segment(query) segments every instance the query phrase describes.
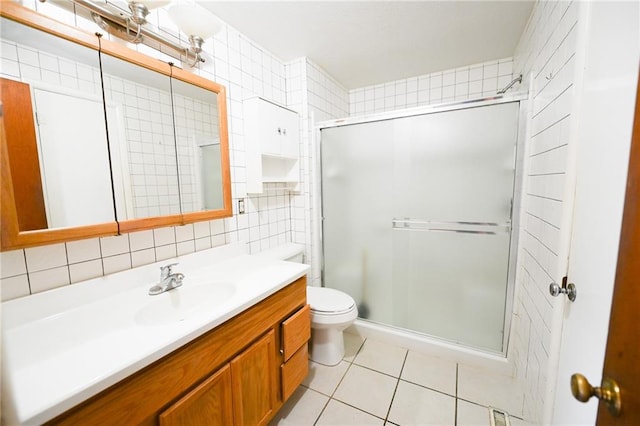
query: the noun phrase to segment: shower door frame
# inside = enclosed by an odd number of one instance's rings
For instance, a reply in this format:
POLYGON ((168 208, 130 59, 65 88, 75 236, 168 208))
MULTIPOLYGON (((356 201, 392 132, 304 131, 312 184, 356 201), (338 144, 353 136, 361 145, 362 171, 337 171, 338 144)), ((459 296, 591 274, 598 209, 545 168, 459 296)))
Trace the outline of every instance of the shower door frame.
POLYGON ((315 161, 314 186, 319 188, 319 195, 314 203, 314 207, 317 213, 316 221, 320 229, 316 229, 319 241, 317 257, 320 261, 320 269, 321 285, 324 286, 325 265, 324 258, 324 224, 322 174, 322 142, 321 131, 325 129, 390 120, 451 111, 518 102, 519 106, 516 127, 516 138, 514 148, 514 178, 512 198, 509 251, 504 316, 504 323, 502 345, 502 351, 493 351, 476 347, 464 345, 439 336, 435 336, 409 329, 399 327, 389 324, 375 322, 360 318, 358 320, 380 325, 386 327, 400 329, 408 333, 431 338, 492 355, 507 356, 513 312, 518 241, 522 213, 521 208, 523 192, 523 180, 522 171, 524 163, 524 142, 526 135, 521 132, 520 121, 522 117, 523 104, 528 98, 528 93, 512 93, 514 94, 501 95, 461 101, 441 103, 419 107, 326 121, 316 123, 313 132, 315 161))

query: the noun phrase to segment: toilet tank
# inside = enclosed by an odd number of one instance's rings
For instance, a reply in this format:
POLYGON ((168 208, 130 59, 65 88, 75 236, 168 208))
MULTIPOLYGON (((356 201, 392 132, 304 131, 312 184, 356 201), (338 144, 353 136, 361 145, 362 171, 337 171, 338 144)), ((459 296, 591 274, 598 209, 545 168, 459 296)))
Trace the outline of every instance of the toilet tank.
POLYGON ((304 246, 299 244, 291 243, 287 243, 276 247, 262 251, 256 254, 258 255, 274 259, 289 261, 299 263, 303 263, 304 257, 304 246))

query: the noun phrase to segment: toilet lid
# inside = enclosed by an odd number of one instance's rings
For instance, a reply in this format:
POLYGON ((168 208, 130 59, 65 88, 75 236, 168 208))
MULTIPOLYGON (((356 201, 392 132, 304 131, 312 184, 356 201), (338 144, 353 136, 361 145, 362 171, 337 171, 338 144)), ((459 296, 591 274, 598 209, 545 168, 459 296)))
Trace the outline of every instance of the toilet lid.
POLYGON ((354 299, 344 292, 329 288, 323 287, 307 287, 307 299, 313 311, 320 312, 327 312, 334 313, 348 311, 354 307, 355 303, 354 299))

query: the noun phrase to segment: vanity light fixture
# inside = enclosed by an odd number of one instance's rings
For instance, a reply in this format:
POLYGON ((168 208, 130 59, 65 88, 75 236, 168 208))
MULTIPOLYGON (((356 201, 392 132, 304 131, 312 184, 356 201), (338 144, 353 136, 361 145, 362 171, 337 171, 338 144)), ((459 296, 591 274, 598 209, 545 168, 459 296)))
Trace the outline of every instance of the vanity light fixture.
MULTIPOLYGON (((175 41, 159 33, 157 29, 148 24, 147 16, 151 10, 169 5, 172 0, 128 0, 129 15, 122 9, 109 2, 104 2, 93 0, 70 0, 71 2, 89 10, 94 21, 105 31, 131 43, 142 43, 187 63, 194 68, 199 62, 205 62, 201 55, 204 40, 216 34, 222 27, 222 21, 206 9, 192 1, 174 1, 167 11, 170 18, 182 32, 188 36, 189 47, 184 47, 179 41, 175 41)), ((48 0, 38 0, 43 3, 48 0)))
POLYGON ((188 36, 191 51, 197 60, 190 66, 195 66, 202 50, 203 39, 210 38, 222 29, 222 21, 201 6, 192 1, 177 1, 172 4, 167 11, 170 18, 182 32, 188 36))

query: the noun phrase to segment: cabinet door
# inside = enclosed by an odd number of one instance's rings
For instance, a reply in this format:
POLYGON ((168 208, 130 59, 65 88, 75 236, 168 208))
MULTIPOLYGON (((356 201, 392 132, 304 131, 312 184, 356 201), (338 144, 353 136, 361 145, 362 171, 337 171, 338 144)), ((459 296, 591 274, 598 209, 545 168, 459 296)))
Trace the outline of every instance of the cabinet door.
POLYGON ((308 374, 309 369, 308 346, 305 344, 286 362, 281 367, 281 384, 283 401, 285 401, 292 395, 295 390, 303 381, 308 374))
POLYGON ((275 332, 271 330, 237 357, 231 361, 231 373, 234 408, 234 424, 239 425, 262 425, 266 423, 273 413, 276 400, 277 385, 276 381, 275 332))
POLYGON ((300 348, 307 343, 311 336, 310 321, 310 305, 306 305, 288 318, 282 322, 282 346, 283 360, 286 362, 300 348))
POLYGON ((282 130, 281 133, 281 155, 286 157, 295 158, 299 158, 299 118, 296 113, 283 108, 278 108, 278 123, 282 130))
POLYGON ((233 415, 232 406, 231 377, 231 367, 227 365, 207 379, 197 387, 160 414, 159 419, 160 426, 179 426, 215 425, 226 426, 232 424, 233 415))
POLYGON ((281 155, 281 141, 282 127, 279 122, 278 113, 281 108, 278 107, 266 101, 259 100, 259 133, 261 152, 268 155, 281 155))

